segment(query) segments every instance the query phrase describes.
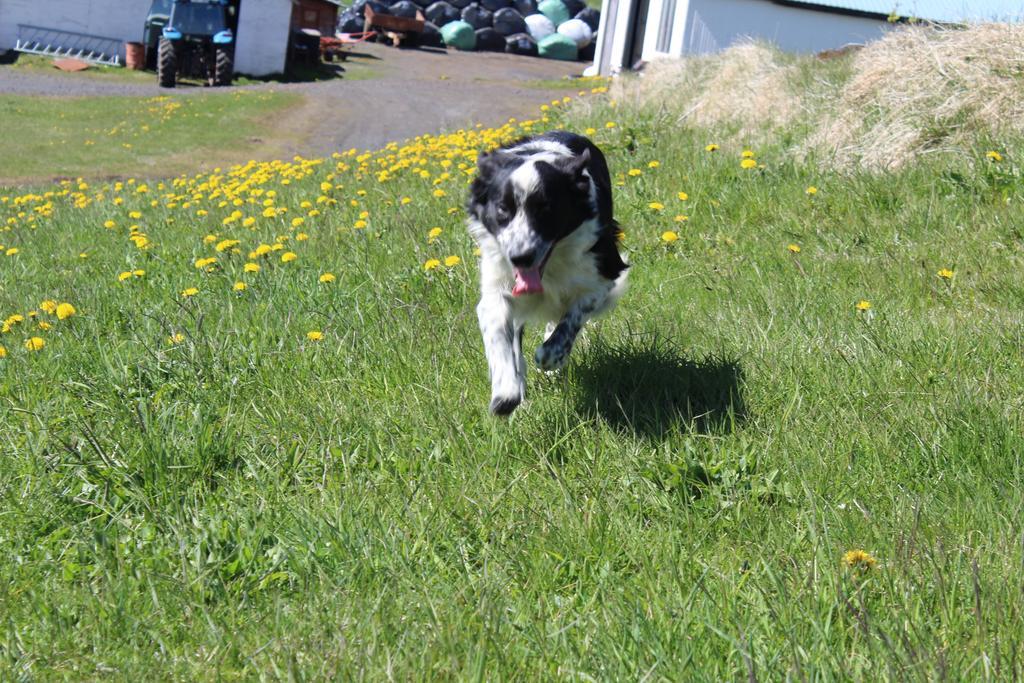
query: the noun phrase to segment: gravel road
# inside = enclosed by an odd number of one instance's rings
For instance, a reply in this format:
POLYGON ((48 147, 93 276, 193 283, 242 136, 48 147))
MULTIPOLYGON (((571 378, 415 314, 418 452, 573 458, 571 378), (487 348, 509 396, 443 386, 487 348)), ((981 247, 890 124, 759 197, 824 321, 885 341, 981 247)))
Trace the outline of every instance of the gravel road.
MULTIPOLYGON (((424 50, 402 50, 374 44, 360 45, 347 63, 343 63, 353 77, 306 83, 246 85, 243 89, 268 89, 299 92, 305 97, 302 105, 287 117, 285 152, 313 157, 352 147, 372 149, 391 141, 478 124, 496 125, 512 117, 535 116, 540 104, 578 89, 568 82, 564 91, 536 83, 580 74, 586 64, 548 60, 495 53, 467 53, 424 50)), ((153 96, 169 93, 157 87, 155 75, 152 85, 103 80, 86 74, 49 73, 0 65, 0 94, 39 95, 62 97, 99 96, 153 96)), ((176 88, 175 93, 213 92, 205 87, 176 88)))

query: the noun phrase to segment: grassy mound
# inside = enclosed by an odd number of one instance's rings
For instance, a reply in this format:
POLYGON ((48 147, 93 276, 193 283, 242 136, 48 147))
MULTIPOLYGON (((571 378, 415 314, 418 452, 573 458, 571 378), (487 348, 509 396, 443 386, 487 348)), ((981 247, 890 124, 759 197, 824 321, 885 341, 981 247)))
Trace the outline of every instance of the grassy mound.
POLYGON ((793 160, 785 136, 752 150, 675 123, 657 106, 635 108, 596 89, 585 105, 549 104, 536 120, 396 143, 382 150, 232 167, 193 177, 58 186, 0 197, 0 514, 0 616, 0 678, 243 679, 251 678, 712 680, 805 678, 920 679, 1021 676, 1024 411, 1020 141, 1011 138, 966 160, 920 158, 896 172, 839 174, 793 160), (589 328, 564 374, 531 373, 530 398, 509 422, 488 417, 486 369, 475 319, 477 268, 460 209, 478 149, 556 125, 588 132, 608 154, 632 272, 630 289, 617 311, 589 328))
POLYGON ((794 153, 846 169, 861 167, 877 170, 903 166, 925 153, 953 153, 966 159, 965 151, 994 139, 1024 132, 1024 64, 1019 49, 1024 40, 1024 26, 1009 24, 980 24, 957 29, 911 26, 890 32, 886 37, 840 58, 792 57, 761 44, 742 44, 715 56, 659 62, 650 65, 641 78, 623 79, 615 95, 626 105, 648 110, 655 102, 681 124, 706 127, 719 136, 742 142, 766 142, 781 135, 790 136, 794 153))

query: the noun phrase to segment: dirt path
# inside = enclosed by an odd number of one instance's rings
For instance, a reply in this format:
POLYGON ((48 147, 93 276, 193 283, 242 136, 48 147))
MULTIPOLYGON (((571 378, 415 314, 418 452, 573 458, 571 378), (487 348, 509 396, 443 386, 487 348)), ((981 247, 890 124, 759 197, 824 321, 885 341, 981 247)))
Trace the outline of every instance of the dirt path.
MULTIPOLYGON (((260 141, 253 141, 253 156, 282 155, 321 156, 350 148, 376 149, 392 141, 480 124, 497 125, 512 117, 522 118, 537 115, 540 104, 577 90, 570 81, 562 89, 553 81, 580 74, 587 64, 492 53, 466 53, 438 50, 401 50, 373 44, 361 45, 342 66, 346 70, 344 78, 308 83, 246 85, 243 89, 273 89, 299 92, 305 97, 302 105, 275 120, 273 134, 260 141)), ((47 95, 65 97, 90 96, 149 96, 168 93, 157 88, 154 76, 152 85, 106 81, 84 75, 54 74, 0 67, 0 94, 47 95)), ((178 88, 179 93, 212 92, 204 88, 178 88)))
POLYGON ((324 153, 351 148, 370 149, 417 135, 467 127, 477 124, 498 125, 511 117, 524 118, 538 115, 540 104, 578 89, 568 80, 564 88, 556 88, 554 81, 579 74, 586 65, 491 53, 451 53, 416 50, 399 50, 369 44, 349 60, 346 72, 359 79, 342 79, 320 83, 280 86, 300 90, 307 96, 305 109, 296 112, 309 132, 293 151, 297 153, 324 153))

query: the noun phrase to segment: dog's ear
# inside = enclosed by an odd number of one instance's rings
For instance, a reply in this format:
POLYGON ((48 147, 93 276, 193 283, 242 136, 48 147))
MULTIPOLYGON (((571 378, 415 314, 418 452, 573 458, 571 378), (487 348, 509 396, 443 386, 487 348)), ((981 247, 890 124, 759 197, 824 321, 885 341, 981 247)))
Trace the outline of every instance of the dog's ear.
POLYGON ((496 171, 504 166, 506 160, 506 156, 500 149, 489 152, 485 151, 480 153, 477 160, 478 177, 485 180, 492 178, 496 173, 496 171))
POLYGON ((585 191, 589 190, 590 184, 590 180, 583 172, 587 170, 591 158, 589 149, 584 149, 581 153, 569 159, 562 167, 563 172, 570 176, 577 187, 581 190, 585 191))

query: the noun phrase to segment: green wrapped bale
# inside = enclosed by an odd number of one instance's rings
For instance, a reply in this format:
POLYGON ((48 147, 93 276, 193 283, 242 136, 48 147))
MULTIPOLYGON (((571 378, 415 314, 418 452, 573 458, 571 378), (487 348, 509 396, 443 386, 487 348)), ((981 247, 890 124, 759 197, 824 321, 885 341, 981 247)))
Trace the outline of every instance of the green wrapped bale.
POLYGON ((538 4, 538 11, 549 19, 556 27, 569 20, 572 16, 564 3, 560 0, 544 0, 538 4))
POLYGON ((440 29, 442 38, 446 45, 462 51, 473 51, 476 47, 476 35, 474 29, 469 23, 460 20, 450 22, 446 24, 440 29))
POLYGON ((570 38, 561 34, 555 33, 544 38, 538 41, 538 54, 542 57, 567 61, 576 61, 578 57, 578 48, 575 42, 570 38))

